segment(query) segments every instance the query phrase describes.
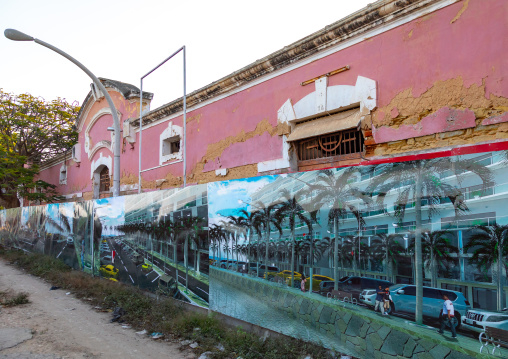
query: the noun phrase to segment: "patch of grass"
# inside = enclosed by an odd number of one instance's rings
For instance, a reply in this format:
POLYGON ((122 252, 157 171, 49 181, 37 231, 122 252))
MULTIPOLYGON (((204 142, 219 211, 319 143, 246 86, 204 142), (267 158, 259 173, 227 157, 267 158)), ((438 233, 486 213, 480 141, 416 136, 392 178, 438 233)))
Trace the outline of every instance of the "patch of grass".
POLYGON ((310 355, 313 359, 333 357, 327 349, 314 344, 283 336, 263 338, 238 328, 234 329, 229 328, 213 316, 202 315, 186 311, 175 301, 169 298, 156 300, 147 296, 136 287, 91 276, 85 273, 72 270, 61 261, 48 256, 37 254, 26 254, 20 251, 10 250, 0 250, 0 255, 30 273, 48 280, 52 285, 56 285, 68 290, 72 290, 78 298, 85 298, 93 305, 112 310, 116 307, 122 307, 127 313, 121 318, 138 330, 145 329, 149 332, 161 332, 167 336, 193 340, 200 345, 194 350, 198 354, 208 351, 213 353, 212 358, 236 358, 240 356, 245 359, 300 359, 310 355), (223 350, 217 349, 222 346, 223 350))
POLYGON ((30 302, 28 298, 29 297, 28 293, 20 292, 22 293, 13 294, 9 292, 0 292, 0 304, 6 307, 12 307, 20 305, 27 304, 30 302))

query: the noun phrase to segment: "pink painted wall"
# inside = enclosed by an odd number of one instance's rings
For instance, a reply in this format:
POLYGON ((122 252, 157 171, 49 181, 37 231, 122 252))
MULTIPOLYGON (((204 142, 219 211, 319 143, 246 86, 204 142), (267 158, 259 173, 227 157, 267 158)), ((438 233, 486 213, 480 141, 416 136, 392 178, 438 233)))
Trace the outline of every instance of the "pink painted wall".
MULTIPOLYGON (((484 84, 487 98, 494 96, 508 97, 508 61, 506 55, 508 44, 508 2, 501 0, 470 0, 467 7, 458 19, 452 21, 467 2, 462 1, 393 29, 247 89, 189 112, 187 128, 187 173, 191 173, 199 162, 210 156, 210 146, 235 137, 233 143, 216 156, 210 157, 204 167, 205 172, 221 168, 231 168, 281 158, 282 140, 275 133, 272 137, 266 130, 243 142, 238 141, 242 133, 253 132, 263 119, 275 128, 277 124, 277 111, 288 98, 294 103, 315 90, 314 85, 300 86, 301 82, 346 65, 351 66, 349 71, 329 77, 329 86, 340 85, 354 85, 358 76, 363 76, 377 81, 378 109, 387 106, 396 95, 411 88, 413 97, 419 96, 439 81, 462 78, 465 87, 484 84)), ((159 166, 159 135, 169 126, 167 121, 143 130, 143 169, 159 166)), ((459 118, 457 128, 465 128, 464 122, 471 126, 471 111, 467 109, 443 109, 430 115, 426 120, 432 131, 448 131, 453 125, 447 127, 444 112, 466 116, 459 118)), ((90 164, 83 149, 81 168, 74 168, 69 173, 72 183, 83 191, 90 191, 90 164)), ((122 153, 122 171, 137 177, 139 134, 133 149, 128 143, 122 153)), ((151 181, 163 178, 169 173, 177 177, 182 175, 182 162, 147 171, 142 175, 145 180, 151 181)), ((130 104, 116 92, 115 100, 124 119, 137 116, 137 106, 130 104)), ((393 140, 398 138, 397 131, 381 127, 380 122, 384 114, 374 110, 373 125, 384 134, 383 140, 393 140)), ((88 117, 105 105, 105 99, 94 105, 88 117)), ((182 116, 172 119, 174 125, 182 126, 182 116)), ((48 171, 40 176, 52 179, 55 173, 48 171)), ((63 186, 62 192, 70 191, 70 187, 63 186)), ((84 143, 83 132, 80 136, 80 144, 84 143)))
MULTIPOLYGON (((61 194, 71 194, 85 192, 92 192, 91 167, 92 162, 101 156, 106 157, 111 157, 113 164, 113 152, 106 148, 100 148, 90 159, 85 151, 85 131, 92 119, 101 109, 109 107, 104 97, 95 103, 92 97, 93 103, 85 118, 78 138, 78 142, 81 148, 81 161, 79 165, 70 159, 66 160, 67 166, 67 185, 59 185, 59 174, 62 163, 56 165, 41 172, 39 177, 45 181, 59 186, 59 190, 61 194)), ((139 102, 128 102, 118 91, 111 89, 107 89, 117 109, 121 113, 120 122, 122 123, 129 118, 137 117, 139 114, 139 102)), ((96 120, 90 131, 91 144, 90 149, 97 143, 102 140, 106 140, 111 141, 111 132, 107 131, 107 127, 111 126, 113 122, 111 114, 105 114, 96 120)), ((133 149, 126 141, 122 146, 121 165, 121 171, 130 172, 137 159, 131 161, 133 149)), ((114 173, 111 165, 110 174, 114 173)))

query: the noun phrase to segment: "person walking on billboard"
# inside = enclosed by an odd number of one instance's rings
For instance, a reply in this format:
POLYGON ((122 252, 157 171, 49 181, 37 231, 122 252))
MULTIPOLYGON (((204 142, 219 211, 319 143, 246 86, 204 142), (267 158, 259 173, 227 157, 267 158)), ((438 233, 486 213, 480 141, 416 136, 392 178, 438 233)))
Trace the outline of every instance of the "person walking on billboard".
POLYGON ((452 302, 446 294, 443 294, 444 304, 443 302, 443 307, 440 318, 441 323, 439 333, 443 334, 445 326, 449 326, 451 330, 452 334, 452 339, 457 337, 456 331, 456 327, 458 322, 454 314, 454 307, 452 302))
POLYGON ((383 316, 384 314, 384 299, 385 291, 383 290, 381 285, 379 285, 377 292, 375 303, 375 307, 374 310, 377 311, 378 305, 383 316))

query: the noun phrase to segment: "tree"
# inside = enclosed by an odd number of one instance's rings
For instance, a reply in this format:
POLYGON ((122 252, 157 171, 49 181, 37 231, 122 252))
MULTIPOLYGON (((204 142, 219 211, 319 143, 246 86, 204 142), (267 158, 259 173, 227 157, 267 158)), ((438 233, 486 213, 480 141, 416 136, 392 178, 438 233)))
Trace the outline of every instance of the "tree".
POLYGON ((338 233, 339 231, 339 220, 347 217, 348 211, 355 213, 360 213, 357 207, 354 203, 355 200, 360 199, 368 204, 369 199, 359 189, 352 185, 358 171, 355 167, 350 167, 342 171, 337 177, 331 170, 322 170, 318 175, 316 184, 310 185, 309 190, 318 192, 315 198, 316 203, 322 205, 326 205, 330 206, 329 219, 333 224, 334 236, 334 289, 338 291, 338 283, 339 239, 338 233))
POLYGON ((43 99, 35 97, 29 94, 16 95, 5 93, 0 88, 0 188, 0 205, 9 208, 18 207, 20 203, 19 198, 25 198, 31 201, 38 201, 53 202, 60 199, 56 191, 56 187, 37 178, 40 164, 56 156, 67 152, 77 141, 78 134, 75 129, 74 122, 80 108, 74 104, 70 104, 64 99, 59 99, 47 102, 43 99))
POLYGON ((449 157, 384 164, 373 167, 372 170, 380 174, 373 178, 365 191, 377 195, 376 202, 381 207, 389 191, 397 189, 397 196, 395 202, 395 216, 400 222, 404 217, 406 208, 414 206, 415 214, 415 269, 416 305, 415 322, 422 325, 423 317, 423 273, 422 250, 422 199, 426 199, 430 216, 439 212, 438 205, 447 200, 452 203, 456 217, 468 210, 460 189, 454 185, 441 181, 440 177, 446 173, 454 173, 459 184, 465 172, 471 172, 477 175, 484 185, 491 183, 492 179, 491 171, 486 167, 472 160, 464 159, 456 160, 449 157))
POLYGON ((508 225, 498 225, 497 223, 489 226, 478 226, 474 227, 475 230, 466 246, 464 246, 464 250, 474 249, 470 262, 475 264, 480 271, 485 272, 490 268, 494 269, 494 264, 497 264, 496 273, 497 271, 497 309, 502 310, 504 306, 503 295, 504 291, 503 264, 506 265, 505 259, 508 254, 508 225))

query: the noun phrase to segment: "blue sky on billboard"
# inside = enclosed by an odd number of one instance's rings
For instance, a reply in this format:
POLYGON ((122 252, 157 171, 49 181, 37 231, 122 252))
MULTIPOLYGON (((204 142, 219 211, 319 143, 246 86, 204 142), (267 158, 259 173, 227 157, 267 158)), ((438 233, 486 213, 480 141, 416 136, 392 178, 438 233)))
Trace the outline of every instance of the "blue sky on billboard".
POLYGON ((120 197, 114 197, 95 200, 95 205, 97 216, 100 217, 103 224, 110 226, 116 226, 124 223, 124 196, 120 197))
POLYGON ((30 213, 29 212, 30 207, 22 207, 21 220, 21 226, 25 226, 27 223, 28 222, 30 213))
MULTIPOLYGON (((61 216, 67 216, 71 234, 72 232, 72 227, 73 223, 72 219, 74 215, 73 207, 75 203, 62 203, 58 204, 47 204, 47 216, 49 217, 59 225, 62 226, 62 221, 61 216)), ((61 231, 50 223, 46 221, 46 231, 50 233, 60 233, 61 231)))
POLYGON ((217 182, 208 184, 208 190, 209 220, 210 224, 217 224, 222 220, 221 216, 239 215, 241 209, 251 210, 252 206, 248 205, 252 202, 252 194, 275 180, 280 176, 272 175, 270 176, 265 176, 217 182))

